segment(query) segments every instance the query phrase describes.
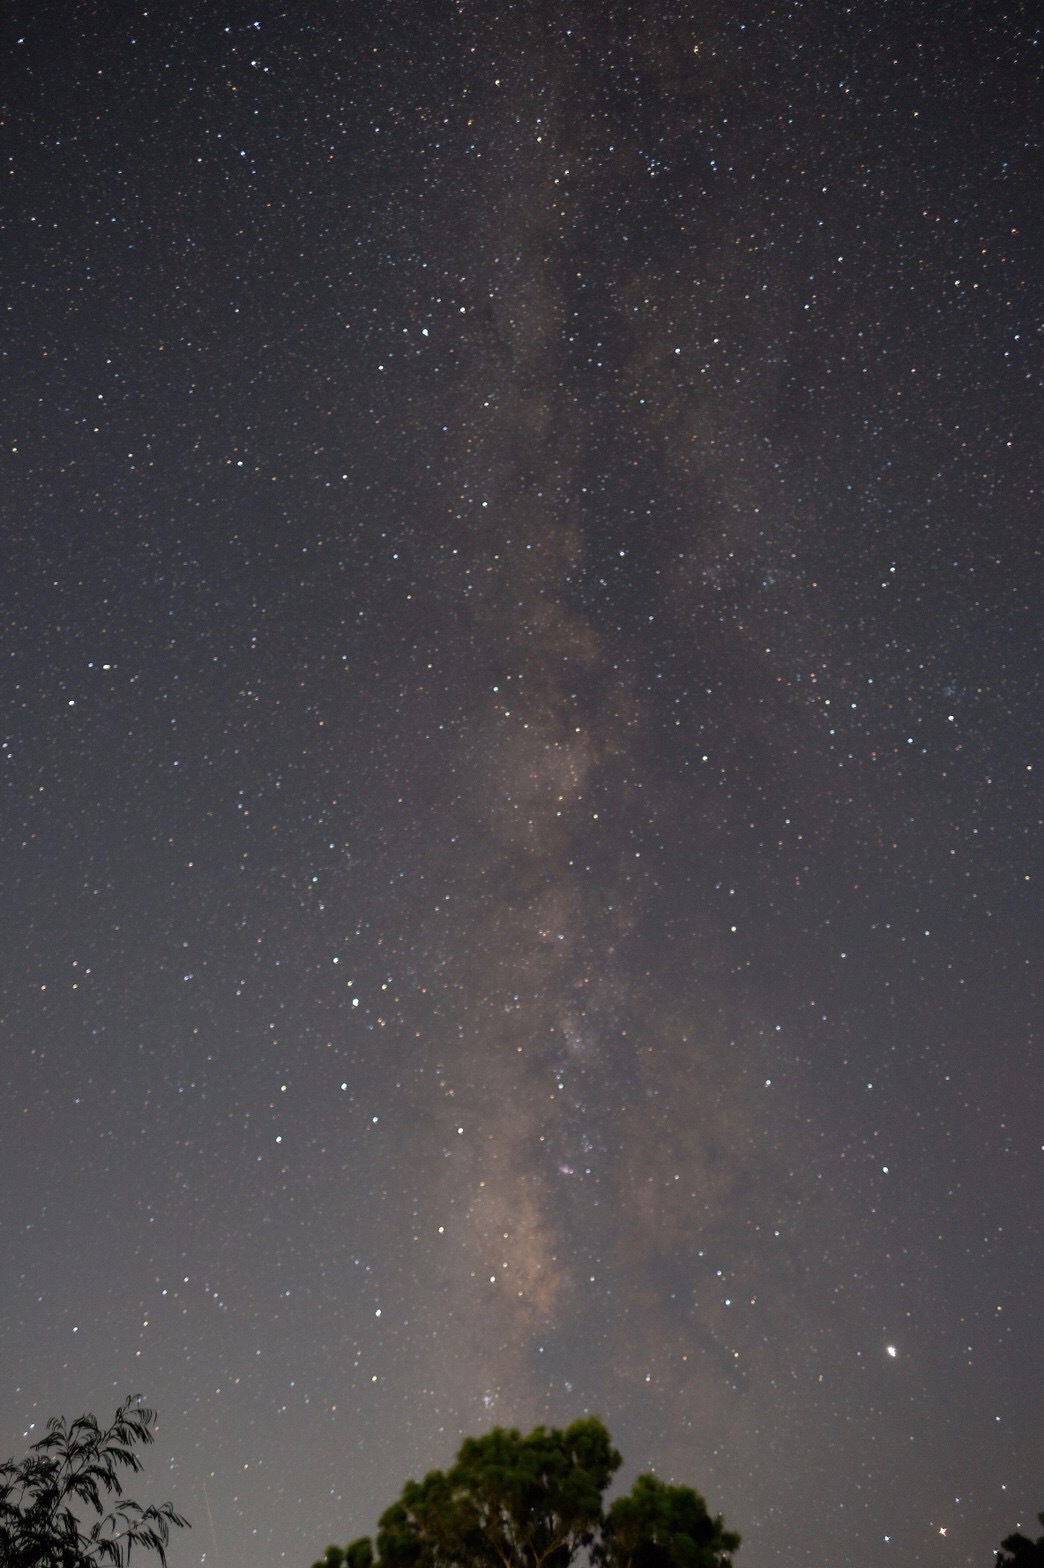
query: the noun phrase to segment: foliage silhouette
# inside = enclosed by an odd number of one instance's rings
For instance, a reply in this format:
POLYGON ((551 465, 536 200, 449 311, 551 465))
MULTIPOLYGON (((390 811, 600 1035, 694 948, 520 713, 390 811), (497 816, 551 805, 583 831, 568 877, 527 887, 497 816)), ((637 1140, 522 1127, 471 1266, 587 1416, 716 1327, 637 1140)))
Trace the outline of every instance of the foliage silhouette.
POLYGON ((156 1553, 164 1566, 171 1528, 188 1525, 169 1503, 144 1507, 124 1497, 120 1470, 140 1471, 143 1464, 134 1447, 152 1443, 155 1412, 128 1397, 117 1411, 110 1426, 103 1430, 94 1416, 86 1413, 70 1423, 55 1417, 48 1423, 47 1434, 33 1445, 23 1461, 8 1460, 0 1466, 0 1568, 92 1568, 103 1563, 123 1568, 136 1545, 156 1553))
POLYGON ((408 1480, 399 1498, 379 1518, 375 1550, 370 1538, 357 1538, 345 1548, 333 1545, 313 1568, 573 1568, 573 1564, 602 1568, 729 1568, 741 1538, 708 1513, 704 1499, 690 1488, 667 1485, 651 1475, 641 1475, 628 1495, 617 1498, 606 1513, 603 1496, 622 1461, 602 1421, 589 1416, 563 1430, 538 1427, 525 1437, 516 1429, 497 1428, 482 1437, 465 1439, 449 1472, 431 1471, 422 1481, 408 1480))
MULTIPOLYGON (((1017 1532, 1004 1539, 996 1555, 996 1568, 1044 1568, 1044 1535, 1038 1537, 1035 1542, 1017 1532)), ((1044 1511, 1038 1517, 1040 1523, 1044 1526, 1044 1511)))

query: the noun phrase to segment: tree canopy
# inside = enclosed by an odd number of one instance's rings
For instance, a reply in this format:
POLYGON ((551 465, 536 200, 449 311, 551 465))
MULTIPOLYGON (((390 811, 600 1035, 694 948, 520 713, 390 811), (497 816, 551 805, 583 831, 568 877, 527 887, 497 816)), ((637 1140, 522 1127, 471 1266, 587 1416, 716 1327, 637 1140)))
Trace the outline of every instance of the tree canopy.
POLYGON ((652 1475, 640 1475, 630 1492, 604 1508, 604 1495, 622 1461, 604 1424, 595 1416, 576 1421, 565 1430, 539 1427, 524 1437, 517 1429, 497 1428, 482 1437, 465 1439, 450 1470, 429 1472, 422 1481, 408 1480, 399 1498, 380 1516, 375 1543, 361 1536, 346 1547, 331 1546, 315 1568, 568 1568, 580 1558, 600 1568, 729 1568, 741 1538, 708 1513, 703 1497, 689 1487, 668 1485, 652 1475))
MULTIPOLYGON (((1035 1541, 1017 1532, 1006 1537, 996 1555, 996 1568, 1044 1568, 1044 1534, 1035 1541)), ((1040 1523, 1044 1527, 1044 1511, 1038 1517, 1040 1523)))
POLYGON ((164 1566, 171 1528, 188 1524, 168 1503, 144 1507, 124 1497, 120 1470, 141 1471, 143 1462, 134 1449, 152 1443, 155 1412, 129 1397, 118 1409, 110 1426, 103 1430, 94 1415, 85 1414, 68 1424, 63 1418, 52 1418, 45 1436, 32 1446, 24 1460, 0 1463, 0 1568, 91 1568, 105 1563, 124 1568, 135 1545, 156 1552, 164 1566))

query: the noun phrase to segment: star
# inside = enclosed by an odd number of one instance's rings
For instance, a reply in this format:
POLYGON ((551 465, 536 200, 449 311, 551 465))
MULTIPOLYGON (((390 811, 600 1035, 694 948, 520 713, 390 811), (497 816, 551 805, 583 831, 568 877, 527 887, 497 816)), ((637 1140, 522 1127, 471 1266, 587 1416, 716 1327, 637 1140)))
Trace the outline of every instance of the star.
MULTIPOLYGON (((1028 1494, 1036 1431, 1016 1370, 1034 1360, 1035 946, 1027 861, 1040 833, 1029 750, 1038 727, 1032 593, 1039 565, 1038 370, 1027 324, 1039 290, 1033 147, 1040 56, 1028 7, 952 6, 921 44, 916 18, 893 44, 875 6, 600 5, 396 6, 266 6, 258 24, 174 0, 112 27, 105 6, 78 7, 75 50, 31 4, 5 70, 6 405, 0 843, 3 1156, 0 1225, 15 1240, 0 1424, 14 1435, 60 1411, 53 1402, 153 1388, 184 1511, 206 1492, 223 1543, 251 1530, 256 1560, 295 1564, 372 1528, 407 1476, 440 1466, 480 1423, 557 1424, 602 1409, 628 1462, 705 1490, 746 1539, 741 1558, 875 1566, 886 1515, 899 1560, 975 1444, 980 1498, 1028 1494), (947 1412, 911 1467, 912 1411, 947 1412), (836 1431, 865 1432, 870 1469, 836 1431)), ((962 1554, 991 1563, 996 1511, 959 1505, 962 1554)))

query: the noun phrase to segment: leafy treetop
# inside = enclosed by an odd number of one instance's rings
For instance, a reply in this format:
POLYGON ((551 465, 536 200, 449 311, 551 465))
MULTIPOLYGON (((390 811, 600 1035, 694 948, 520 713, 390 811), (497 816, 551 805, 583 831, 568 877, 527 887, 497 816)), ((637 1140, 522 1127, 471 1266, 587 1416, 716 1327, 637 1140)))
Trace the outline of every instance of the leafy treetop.
POLYGON ((606 1513, 602 1497, 622 1462, 602 1421, 590 1416, 562 1430, 539 1427, 525 1437, 516 1429, 497 1428, 484 1436, 465 1440, 450 1471, 432 1471, 421 1481, 407 1481, 398 1500, 380 1516, 375 1547, 368 1537, 354 1540, 345 1548, 331 1546, 315 1568, 569 1568, 579 1559, 599 1568, 728 1568, 741 1539, 708 1514, 704 1499, 690 1488, 667 1485, 652 1475, 640 1476, 629 1494, 616 1499, 606 1513))
MULTIPOLYGON (((1044 1535, 1040 1536, 1035 1542, 1020 1533, 1014 1533, 1004 1540, 996 1556, 996 1568, 1044 1568, 1044 1535)), ((1038 1517, 1040 1523, 1044 1526, 1044 1511, 1038 1517)))
POLYGON ((137 1474, 143 1465, 134 1447, 152 1443, 155 1412, 130 1397, 118 1409, 110 1426, 103 1430, 93 1415, 85 1414, 70 1423, 55 1417, 48 1423, 47 1434, 34 1444, 24 1460, 0 1463, 0 1568, 91 1568, 105 1563, 124 1568, 135 1545, 156 1552, 164 1566, 171 1528, 188 1524, 169 1503, 144 1507, 123 1497, 122 1468, 137 1474))
POLYGON ((650 1474, 639 1475, 630 1493, 615 1499, 608 1511, 604 1535, 609 1568, 712 1568, 729 1563, 741 1540, 738 1534, 723 1529, 721 1517, 709 1517, 703 1497, 690 1487, 668 1485, 650 1474))

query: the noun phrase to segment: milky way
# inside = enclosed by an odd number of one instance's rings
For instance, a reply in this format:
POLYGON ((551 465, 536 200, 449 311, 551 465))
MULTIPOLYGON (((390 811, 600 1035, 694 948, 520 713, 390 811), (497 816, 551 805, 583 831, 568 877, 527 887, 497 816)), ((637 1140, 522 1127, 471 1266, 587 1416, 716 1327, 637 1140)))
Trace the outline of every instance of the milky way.
POLYGON ((53 1412, 107 1411, 139 1388, 162 1413, 147 1480, 196 1522, 171 1563, 298 1563, 371 1528, 408 1475, 447 1463, 464 1433, 601 1413, 628 1463, 698 1487, 744 1538, 740 1563, 977 1564, 1039 1508, 1040 1119, 1034 872, 1039 464, 1039 74, 1027 7, 481 5, 342 7, 317 1, 300 9, 25 10, 8 30, 8 257, 4 889, 4 1445, 19 1453, 53 1412))

